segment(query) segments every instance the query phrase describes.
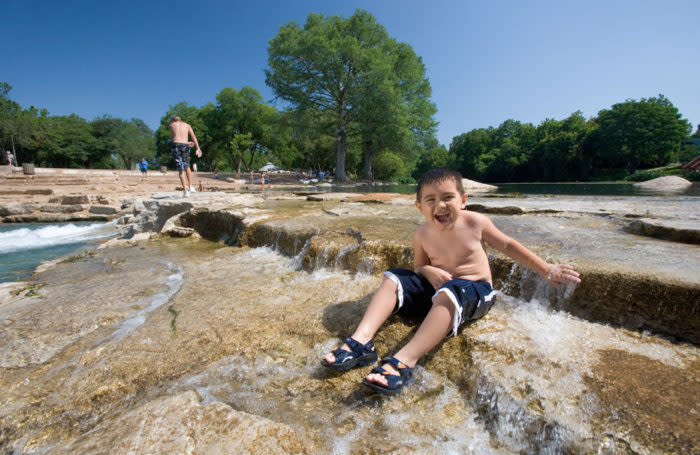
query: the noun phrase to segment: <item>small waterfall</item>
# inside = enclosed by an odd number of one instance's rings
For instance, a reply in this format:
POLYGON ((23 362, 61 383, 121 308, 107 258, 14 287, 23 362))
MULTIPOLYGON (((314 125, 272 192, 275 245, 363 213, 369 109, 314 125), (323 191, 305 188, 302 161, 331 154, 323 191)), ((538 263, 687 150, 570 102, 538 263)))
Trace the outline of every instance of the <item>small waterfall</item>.
MULTIPOLYGON (((293 261, 293 266, 294 270, 302 270, 303 263, 310 249, 311 245, 311 238, 308 238, 304 243, 299 253, 294 256, 293 261)), ((296 248, 296 242, 295 244, 295 250, 296 248)))

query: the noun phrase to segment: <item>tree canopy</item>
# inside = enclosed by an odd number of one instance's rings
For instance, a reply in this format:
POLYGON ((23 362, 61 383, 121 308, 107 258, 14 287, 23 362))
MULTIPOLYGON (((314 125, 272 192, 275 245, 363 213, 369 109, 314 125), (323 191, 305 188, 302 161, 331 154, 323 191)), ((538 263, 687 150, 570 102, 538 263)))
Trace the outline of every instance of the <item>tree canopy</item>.
POLYGON ((680 142, 691 133, 691 124, 683 118, 674 105, 662 95, 647 99, 643 98, 639 101, 630 100, 613 105, 611 109, 600 111, 596 120, 598 127, 591 139, 596 151, 594 164, 598 167, 623 167, 630 171, 666 164, 677 154, 680 142))
POLYGON ((18 162, 31 162, 43 167, 76 168, 121 168, 130 169, 135 160, 141 157, 151 157, 155 151, 153 133, 141 119, 124 120, 105 116, 89 122, 76 114, 64 116, 50 116, 46 109, 39 110, 32 106, 23 110, 20 105, 7 97, 12 87, 3 81, 0 85, 0 145, 5 149, 12 150, 18 162))
POLYGON ((267 84, 272 88, 278 97, 288 102, 298 114, 310 110, 320 111, 318 116, 333 120, 328 126, 327 134, 335 135, 336 143, 335 175, 338 180, 346 180, 346 158, 349 142, 363 143, 366 177, 371 177, 371 160, 376 153, 385 150, 390 142, 393 154, 406 155, 420 147, 419 137, 433 134, 435 124, 432 119, 435 109, 429 100, 430 86, 424 75, 425 69, 420 60, 407 44, 397 42, 388 36, 385 28, 367 11, 357 10, 347 19, 336 16, 325 17, 320 14, 310 14, 303 28, 293 22, 285 24, 270 42, 268 50, 269 69, 265 71, 267 84))
POLYGON ((691 130, 690 125, 667 98, 661 95, 653 98, 627 101, 613 105, 611 109, 601 110, 597 117, 586 120, 578 110, 564 120, 546 119, 537 126, 508 119, 496 128, 475 129, 454 138, 450 146, 455 168, 471 178, 492 182, 515 181, 560 181, 583 180, 608 176, 611 170, 622 170, 625 174, 638 169, 664 165, 678 159, 681 141, 687 137, 691 130))

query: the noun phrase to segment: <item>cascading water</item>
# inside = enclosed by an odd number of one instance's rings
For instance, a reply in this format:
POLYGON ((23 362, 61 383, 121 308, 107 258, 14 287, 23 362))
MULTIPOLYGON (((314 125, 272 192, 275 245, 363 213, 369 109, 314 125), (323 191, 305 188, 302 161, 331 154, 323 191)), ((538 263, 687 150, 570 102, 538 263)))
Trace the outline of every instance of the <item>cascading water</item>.
MULTIPOLYGON (((368 392, 360 383, 369 368, 335 374, 320 367, 319 358, 353 330, 380 281, 377 267, 407 261, 402 243, 377 244, 391 226, 407 234, 415 224, 415 217, 399 224, 405 212, 398 208, 396 218, 348 232, 348 222, 315 222, 316 234, 309 234, 301 213, 289 223, 277 219, 251 227, 250 246, 231 247, 204 240, 162 239, 111 247, 83 259, 58 265, 33 277, 39 296, 29 296, 22 282, 2 287, 0 357, 6 360, 0 374, 0 448, 7 453, 229 453, 239 451, 282 453, 617 453, 696 452, 698 448, 698 409, 700 358, 697 347, 645 333, 581 319, 559 309, 572 297, 570 290, 550 291, 537 277, 509 264, 500 277, 500 301, 485 318, 469 325, 426 357, 417 369, 416 382, 397 398, 385 399, 368 392)), ((415 330, 416 322, 392 317, 374 338, 380 355, 392 354, 415 330)))

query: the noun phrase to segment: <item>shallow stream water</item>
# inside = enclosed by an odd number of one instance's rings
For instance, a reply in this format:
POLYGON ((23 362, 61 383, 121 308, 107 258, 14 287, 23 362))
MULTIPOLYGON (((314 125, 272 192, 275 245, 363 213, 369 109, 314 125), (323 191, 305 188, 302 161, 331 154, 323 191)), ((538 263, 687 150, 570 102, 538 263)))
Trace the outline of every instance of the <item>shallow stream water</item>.
MULTIPOLYGON (((426 356, 417 368, 416 382, 396 398, 385 399, 370 392, 360 382, 370 367, 339 374, 322 369, 318 359, 353 331, 380 280, 379 272, 387 261, 409 261, 405 245, 421 219, 409 200, 391 205, 269 199, 242 215, 258 220, 248 226, 246 247, 212 228, 222 226, 220 212, 204 212, 190 221, 207 240, 158 237, 113 246, 37 272, 28 281, 0 284, 0 453, 338 453, 698 453, 700 449, 700 352, 695 345, 669 340, 652 333, 581 319, 561 310, 573 290, 553 291, 540 279, 515 267, 502 273, 499 302, 486 317, 467 326, 426 356)), ((589 272, 619 270, 618 281, 641 270, 697 290, 700 247, 627 234, 620 229, 620 217, 664 210, 666 219, 697 220, 697 209, 678 198, 672 205, 650 197, 602 204, 592 197, 575 200, 529 198, 518 202, 521 207, 575 207, 580 211, 492 217, 499 227, 543 255, 549 251, 589 272)), ((393 316, 374 338, 380 355, 393 354, 415 330, 417 322, 393 316)), ((696 311, 699 302, 681 301, 670 304, 696 311)), ((512 205, 512 200, 495 198, 490 205, 512 205)))
MULTIPOLYGON (((268 248, 227 247, 203 240, 154 241, 106 249, 84 259, 59 265, 35 276, 40 296, 22 297, 0 307, 4 327, 0 342, 2 406, 0 420, 2 450, 17 453, 225 453, 240 451, 283 453, 602 453, 653 453, 660 447, 698 448, 698 348, 582 320, 550 308, 542 293, 527 303, 504 295, 489 315, 446 341, 418 367, 416 383, 395 399, 384 399, 366 391, 360 383, 365 368, 335 375, 320 367, 319 357, 350 332, 379 282, 379 277, 330 267, 300 270, 304 257, 288 257, 268 248), (649 426, 649 433, 640 438, 638 426, 649 426), (634 402, 647 408, 637 413, 634 402)), ((392 352, 415 329, 415 322, 392 318, 375 340, 381 355, 392 352)))

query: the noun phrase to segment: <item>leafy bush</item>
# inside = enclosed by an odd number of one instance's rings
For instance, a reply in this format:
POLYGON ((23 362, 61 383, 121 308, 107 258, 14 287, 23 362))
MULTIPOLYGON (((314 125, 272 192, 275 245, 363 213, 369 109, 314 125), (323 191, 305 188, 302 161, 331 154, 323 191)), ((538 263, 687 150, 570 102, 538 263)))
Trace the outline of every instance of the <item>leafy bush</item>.
POLYGON ((400 175, 403 168, 402 159, 398 154, 388 151, 382 151, 373 161, 373 165, 374 177, 380 180, 389 180, 400 175))
POLYGON ((401 177, 396 177, 391 180, 393 183, 402 184, 416 184, 417 182, 413 177, 409 176, 399 176, 401 177))
POLYGON ((700 182, 700 171, 694 171, 690 173, 683 175, 683 177, 690 181, 696 182, 700 182))

